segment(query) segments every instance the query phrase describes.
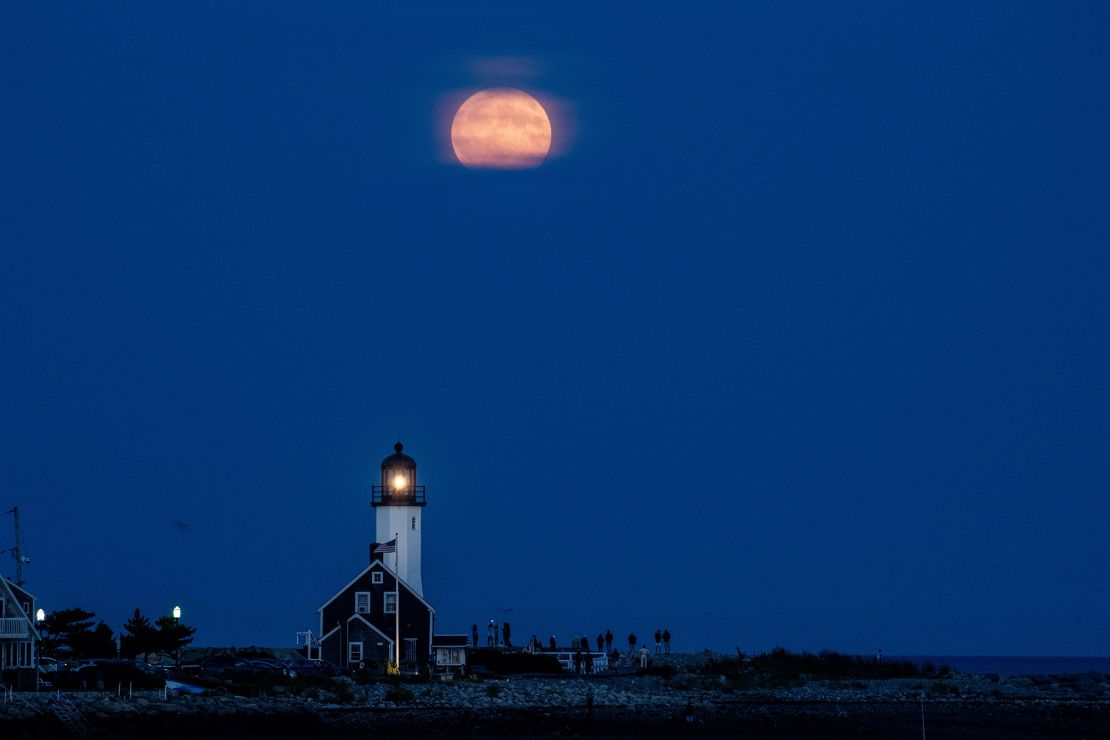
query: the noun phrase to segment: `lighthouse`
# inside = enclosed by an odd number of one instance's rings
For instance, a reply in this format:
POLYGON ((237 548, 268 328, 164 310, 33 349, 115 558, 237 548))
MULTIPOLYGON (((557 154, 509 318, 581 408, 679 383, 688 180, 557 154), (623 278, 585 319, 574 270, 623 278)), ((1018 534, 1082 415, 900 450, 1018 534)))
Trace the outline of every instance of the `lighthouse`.
POLYGON ((376 543, 388 543, 396 539, 396 559, 392 564, 387 554, 385 560, 387 565, 394 565, 398 575, 417 595, 422 597, 421 562, 422 510, 425 505, 425 487, 416 483, 416 464, 413 458, 403 453, 403 445, 398 441, 394 447, 395 452, 382 460, 380 485, 372 485, 372 504, 376 513, 376 543))

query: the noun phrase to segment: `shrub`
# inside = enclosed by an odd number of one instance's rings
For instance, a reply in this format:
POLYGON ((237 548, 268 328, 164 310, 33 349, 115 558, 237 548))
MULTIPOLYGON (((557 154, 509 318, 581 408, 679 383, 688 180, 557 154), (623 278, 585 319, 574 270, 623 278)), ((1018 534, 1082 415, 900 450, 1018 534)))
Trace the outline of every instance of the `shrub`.
POLYGON ((501 692, 501 686, 494 684, 487 686, 486 693, 490 698, 496 698, 500 696, 501 692))
POLYGON ((333 698, 336 703, 349 703, 355 700, 355 696, 351 688, 351 683, 345 680, 341 680, 336 682, 332 691, 333 698))
POLYGON ((791 685, 800 680, 858 680, 921 677, 924 673, 909 661, 888 661, 880 663, 870 658, 846 655, 831 651, 793 653, 779 646, 769 652, 757 654, 748 659, 738 649, 736 658, 710 655, 697 669, 702 675, 723 676, 733 682, 746 685, 777 686, 791 685))
POLYGON ((669 680, 676 674, 677 670, 675 666, 668 664, 652 665, 645 669, 638 669, 637 675, 642 676, 658 676, 664 679, 669 680))
POLYGON ((414 699, 414 694, 410 689, 402 685, 392 685, 386 692, 384 696, 384 700, 396 703, 409 702, 414 699))
POLYGON ((483 666, 489 672, 503 675, 525 673, 558 674, 563 672, 563 668, 553 655, 544 654, 510 653, 492 649, 482 649, 474 651, 468 655, 468 664, 473 667, 483 666))

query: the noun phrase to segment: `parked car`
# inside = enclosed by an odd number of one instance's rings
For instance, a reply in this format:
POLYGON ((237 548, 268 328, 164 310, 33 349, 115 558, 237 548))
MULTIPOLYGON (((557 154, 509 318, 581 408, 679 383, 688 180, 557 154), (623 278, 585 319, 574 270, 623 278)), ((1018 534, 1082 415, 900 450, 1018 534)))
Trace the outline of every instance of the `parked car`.
POLYGON ((286 674, 286 668, 283 662, 276 659, 253 658, 246 660, 261 674, 268 675, 274 677, 286 674))
POLYGON ((170 674, 169 666, 153 665, 141 660, 135 659, 132 663, 138 668, 149 674, 162 676, 165 677, 170 674))
POLYGON ((123 661, 97 660, 81 666, 77 670, 67 671, 56 671, 50 676, 55 687, 76 690, 105 691, 115 691, 117 687, 137 689, 152 689, 164 687, 164 677, 147 673, 129 662, 123 661))
POLYGON ((345 675, 349 675, 350 671, 342 669, 327 661, 321 660, 298 659, 285 661, 286 674, 293 679, 299 676, 327 677, 345 675))
POLYGON ((247 660, 225 655, 209 655, 200 661, 199 670, 200 675, 211 678, 234 681, 239 681, 253 679, 259 675, 261 669, 247 660))

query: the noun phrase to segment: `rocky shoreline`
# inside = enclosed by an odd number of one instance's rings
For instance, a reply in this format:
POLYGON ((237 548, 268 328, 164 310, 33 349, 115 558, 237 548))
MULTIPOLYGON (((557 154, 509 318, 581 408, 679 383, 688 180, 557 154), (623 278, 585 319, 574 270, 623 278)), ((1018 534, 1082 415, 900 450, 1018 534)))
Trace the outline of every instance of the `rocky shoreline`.
MULTIPOLYGON (((927 737, 1061 737, 1092 738, 1110 735, 1110 675, 1095 673, 1044 677, 955 676, 947 679, 896 679, 864 681, 805 681, 783 688, 734 688, 723 678, 697 675, 676 659, 677 674, 669 680, 654 676, 524 677, 478 680, 464 679, 408 684, 375 683, 359 686, 343 679, 330 687, 260 697, 183 695, 120 697, 115 694, 66 694, 97 737, 315 737, 349 738, 401 733, 423 737, 641 737, 646 733, 760 737, 920 737, 923 713, 927 737), (593 695, 593 712, 586 711, 587 693, 593 695)), ((65 737, 72 733, 52 709, 53 694, 15 694, 0 705, 0 735, 6 739, 65 737)))

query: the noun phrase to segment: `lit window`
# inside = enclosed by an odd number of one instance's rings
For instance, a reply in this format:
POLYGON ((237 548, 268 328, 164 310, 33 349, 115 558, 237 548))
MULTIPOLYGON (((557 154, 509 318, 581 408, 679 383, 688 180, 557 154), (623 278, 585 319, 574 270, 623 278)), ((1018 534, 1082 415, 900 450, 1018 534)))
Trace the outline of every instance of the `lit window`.
POLYGON ((397 596, 396 592, 388 592, 384 594, 384 613, 389 614, 396 613, 396 598, 397 596))
POLYGON ((380 571, 376 571, 372 573, 372 584, 382 584, 384 579, 383 578, 383 573, 380 571))
POLYGON ((370 613, 370 592, 356 592, 355 596, 356 606, 356 613, 370 613))

